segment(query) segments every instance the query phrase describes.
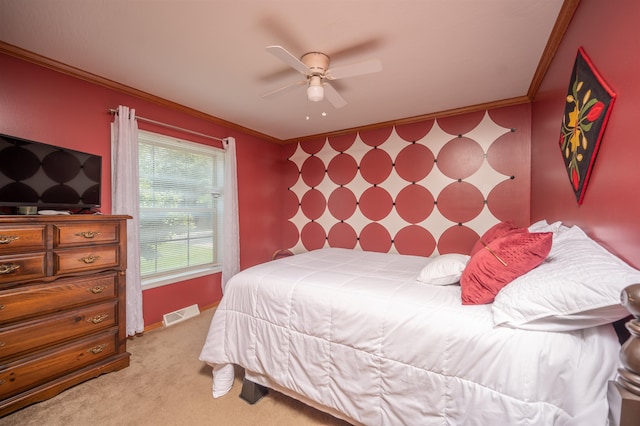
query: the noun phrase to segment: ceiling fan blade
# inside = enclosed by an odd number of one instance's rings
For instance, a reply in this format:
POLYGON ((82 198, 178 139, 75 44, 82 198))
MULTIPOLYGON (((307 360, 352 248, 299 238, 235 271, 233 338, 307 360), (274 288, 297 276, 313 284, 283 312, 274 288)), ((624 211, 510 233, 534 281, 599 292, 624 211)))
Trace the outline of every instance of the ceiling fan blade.
POLYGON ((307 83, 306 80, 302 80, 297 82, 288 84, 284 86, 278 88, 265 93, 261 95, 264 98, 271 97, 277 95, 282 94, 296 87, 307 83))
POLYGON ((324 93, 325 98, 337 109, 341 108, 345 106, 347 102, 331 85, 327 83, 323 83, 324 93))
POLYGON ((383 69, 380 61, 376 59, 339 67, 329 69, 325 74, 325 78, 329 80, 333 80, 351 77, 361 75, 379 72, 383 69))
MULTIPOLYGON (((375 51, 377 51, 382 43, 381 39, 376 37, 365 40, 363 40, 341 48, 337 50, 331 50, 328 55, 334 60, 342 61, 346 58, 350 58, 359 55, 368 55, 375 51)), ((278 40, 282 40, 280 37, 278 40)))
POLYGON ((308 67, 301 61, 281 46, 276 45, 266 47, 267 51, 275 56, 296 70, 305 75, 309 73, 308 67))

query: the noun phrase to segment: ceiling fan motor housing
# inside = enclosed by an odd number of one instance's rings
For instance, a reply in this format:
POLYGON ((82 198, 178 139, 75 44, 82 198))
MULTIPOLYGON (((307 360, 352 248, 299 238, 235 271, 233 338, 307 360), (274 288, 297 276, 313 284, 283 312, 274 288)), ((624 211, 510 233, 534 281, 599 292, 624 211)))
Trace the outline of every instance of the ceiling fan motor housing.
POLYGON ((318 75, 323 77, 329 67, 330 59, 328 55, 318 52, 310 52, 305 54, 301 57, 301 61, 309 68, 310 75, 318 75))

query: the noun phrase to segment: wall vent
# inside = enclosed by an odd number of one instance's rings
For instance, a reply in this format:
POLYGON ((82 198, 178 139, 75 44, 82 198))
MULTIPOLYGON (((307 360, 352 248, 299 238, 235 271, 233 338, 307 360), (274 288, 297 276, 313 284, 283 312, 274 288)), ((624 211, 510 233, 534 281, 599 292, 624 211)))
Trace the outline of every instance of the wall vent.
POLYGON ((185 320, 196 316, 200 314, 200 312, 197 304, 195 304, 163 315, 163 323, 165 327, 167 327, 176 324, 185 320))

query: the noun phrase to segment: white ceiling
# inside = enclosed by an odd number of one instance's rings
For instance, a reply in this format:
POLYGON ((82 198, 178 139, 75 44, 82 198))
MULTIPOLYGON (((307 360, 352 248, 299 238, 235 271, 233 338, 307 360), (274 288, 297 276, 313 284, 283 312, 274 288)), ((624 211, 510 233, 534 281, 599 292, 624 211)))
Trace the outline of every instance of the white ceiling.
POLYGON ((564 0, 208 0, 0 0, 0 41, 80 69, 281 140, 332 132, 527 95, 531 83, 564 0), (267 45, 281 45, 298 57, 309 51, 321 51, 331 56, 334 67, 377 58, 382 62, 382 72, 334 81, 333 85, 348 103, 336 110, 326 100, 316 103, 307 101, 304 85, 267 100, 261 94, 304 77, 264 50, 267 45))

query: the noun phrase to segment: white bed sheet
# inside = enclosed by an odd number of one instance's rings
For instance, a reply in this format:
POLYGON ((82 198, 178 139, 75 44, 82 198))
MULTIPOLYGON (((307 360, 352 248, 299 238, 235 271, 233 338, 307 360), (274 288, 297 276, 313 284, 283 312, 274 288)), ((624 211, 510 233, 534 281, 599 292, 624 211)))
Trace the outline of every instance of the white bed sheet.
POLYGON ((241 272, 229 281, 225 294, 214 315, 200 359, 214 367, 214 394, 227 392, 222 379, 216 382, 215 374, 228 364, 241 365, 252 375, 300 397, 341 413, 355 423, 370 425, 502 425, 606 425, 608 412, 606 396, 607 381, 615 377, 618 364, 619 343, 611 326, 559 333, 520 330, 494 326, 490 305, 461 306, 459 286, 430 286, 416 281, 419 272, 429 259, 421 257, 330 248, 310 252, 259 265, 241 272))

